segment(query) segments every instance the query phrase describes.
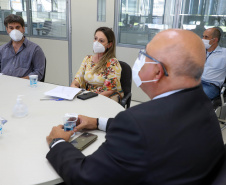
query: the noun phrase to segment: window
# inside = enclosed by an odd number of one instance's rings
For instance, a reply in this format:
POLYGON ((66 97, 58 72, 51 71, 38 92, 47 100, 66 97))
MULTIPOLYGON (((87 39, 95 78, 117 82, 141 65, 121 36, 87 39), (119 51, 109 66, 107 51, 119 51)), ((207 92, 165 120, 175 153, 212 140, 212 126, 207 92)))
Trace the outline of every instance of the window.
POLYGON ((118 45, 122 46, 135 47, 143 47, 159 32, 166 29, 173 28, 180 28, 194 31, 196 33, 201 36, 204 30, 202 29, 218 26, 222 29, 222 36, 220 46, 226 47, 226 0, 116 0, 116 7, 115 32, 117 37, 117 41, 118 45))
POLYGON ((5 32, 4 19, 8 14, 14 14, 22 16, 25 22, 25 34, 29 36, 45 37, 50 38, 67 39, 67 21, 66 0, 28 0, 30 1, 22 0, 0 0, 0 30, 5 32), (27 12, 27 9, 32 10, 27 12))
POLYGON ((66 38, 67 34, 66 23, 67 25, 66 10, 66 1, 64 0, 32 0, 31 6, 32 8, 32 35, 39 35, 53 37, 59 37, 66 38))
POLYGON ((105 22, 106 20, 106 0, 97 0, 97 21, 100 22, 105 22))
MULTIPOLYGON (((165 18, 165 8, 171 8, 171 1, 166 2, 166 0, 120 0, 118 6, 119 10, 118 17, 118 22, 117 26, 118 28, 118 43, 123 44, 127 44, 139 47, 140 46, 144 46, 160 31, 172 27, 172 20, 169 18, 165 18)), ((168 16, 172 17, 171 12, 167 12, 168 16)))
POLYGON ((213 27, 220 27, 221 29, 221 39, 220 44, 222 47, 226 47, 226 1, 224 0, 186 0, 182 2, 182 6, 179 20, 178 27, 184 29, 193 31, 201 37, 202 37, 203 31, 206 29, 213 27))

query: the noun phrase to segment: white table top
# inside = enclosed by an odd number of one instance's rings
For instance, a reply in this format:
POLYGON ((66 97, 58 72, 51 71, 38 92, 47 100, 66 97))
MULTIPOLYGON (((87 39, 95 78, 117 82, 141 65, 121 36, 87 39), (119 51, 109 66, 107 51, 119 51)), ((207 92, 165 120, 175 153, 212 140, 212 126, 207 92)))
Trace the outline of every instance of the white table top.
MULTIPOLYGON (((46 155, 49 150, 46 140, 46 136, 50 133, 52 127, 63 123, 63 117, 65 113, 74 113, 86 115, 92 117, 114 117, 119 112, 125 110, 122 106, 108 98, 100 95, 97 97, 84 101, 76 98, 72 101, 54 101, 50 100, 44 101, 39 100, 44 97, 44 92, 52 89, 58 85, 38 82, 38 88, 31 88, 29 85, 29 80, 2 75, 0 75, 0 89, 1 93, 0 100, 0 115, 9 121, 3 126, 3 133, 0 137, 0 185, 10 185, 53 184, 62 182, 62 180, 49 163, 46 158, 46 155), (13 108, 16 103, 17 95, 25 95, 22 97, 24 105, 25 103, 28 107, 28 115, 23 118, 14 118, 12 115, 13 108)), ((98 135, 98 139, 91 145, 83 151, 83 155, 88 155, 94 152, 101 144, 105 139, 105 132, 97 130, 93 131, 88 131, 98 135)))

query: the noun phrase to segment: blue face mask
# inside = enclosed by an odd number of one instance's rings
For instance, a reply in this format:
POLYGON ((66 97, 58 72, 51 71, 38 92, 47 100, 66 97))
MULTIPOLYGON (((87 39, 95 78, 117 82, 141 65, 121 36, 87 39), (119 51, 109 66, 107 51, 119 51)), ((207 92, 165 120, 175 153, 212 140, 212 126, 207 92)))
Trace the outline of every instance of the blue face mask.
POLYGON ((139 76, 139 72, 145 63, 154 64, 159 64, 156 62, 145 62, 145 56, 141 56, 140 58, 136 58, 138 59, 136 60, 132 69, 132 74, 133 80, 138 88, 142 83, 146 83, 151 82, 158 81, 158 79, 145 81, 141 81, 140 77, 139 76))

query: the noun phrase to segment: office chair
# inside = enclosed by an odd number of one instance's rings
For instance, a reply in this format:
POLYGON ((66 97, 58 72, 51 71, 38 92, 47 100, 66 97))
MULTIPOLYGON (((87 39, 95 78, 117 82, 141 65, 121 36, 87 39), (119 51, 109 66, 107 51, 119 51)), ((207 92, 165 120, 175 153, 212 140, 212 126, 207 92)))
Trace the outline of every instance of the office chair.
POLYGON ((122 89, 124 93, 124 97, 121 99, 120 103, 124 108, 128 108, 130 107, 132 92, 131 94, 132 78, 132 71, 130 66, 126 63, 122 61, 119 61, 120 64, 122 69, 120 82, 122 87, 122 89))
POLYGON ((42 34, 40 35, 48 35, 52 28, 52 21, 44 21, 44 24, 42 28, 38 28, 36 29, 38 33, 39 36, 41 31, 42 34))
POLYGON ((43 78, 40 80, 40 82, 44 82, 45 78, 46 68, 46 57, 45 60, 45 65, 43 78))
MULTIPOLYGON (((226 157, 225 155, 224 161, 219 171, 220 172, 218 172, 216 177, 211 185, 225 185, 226 183, 226 157)), ((225 146, 225 151, 226 149, 226 144, 225 146)))
POLYGON ((224 130, 226 127, 226 94, 225 90, 226 88, 226 80, 222 86, 221 90, 220 95, 212 100, 213 107, 217 116, 218 120, 221 125, 221 130, 224 130))

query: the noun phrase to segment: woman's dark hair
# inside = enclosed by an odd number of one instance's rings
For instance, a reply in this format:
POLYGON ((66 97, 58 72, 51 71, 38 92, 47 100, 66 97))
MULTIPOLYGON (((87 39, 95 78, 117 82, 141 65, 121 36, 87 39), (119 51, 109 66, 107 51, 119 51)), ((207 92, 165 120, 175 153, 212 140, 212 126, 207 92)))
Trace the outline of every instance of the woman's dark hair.
POLYGON ((100 31, 107 37, 108 43, 112 43, 112 46, 105 51, 104 55, 103 55, 98 63, 98 65, 94 68, 93 73, 95 73, 102 69, 104 69, 106 67, 106 63, 112 58, 115 58, 115 37, 114 33, 111 28, 105 27, 100 27, 95 31, 94 36, 95 38, 95 34, 99 31, 100 31))
POLYGON ((20 16, 12 14, 9 15, 5 18, 4 23, 5 27, 8 27, 8 24, 13 23, 18 23, 23 27, 25 27, 25 24, 23 18, 20 16))

